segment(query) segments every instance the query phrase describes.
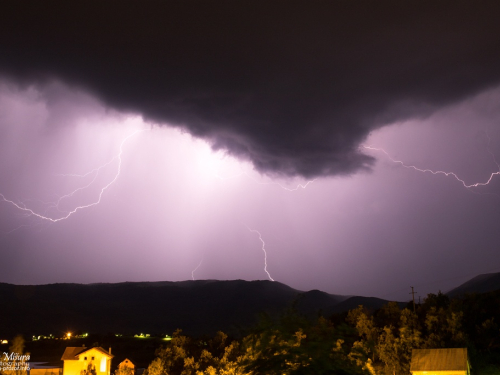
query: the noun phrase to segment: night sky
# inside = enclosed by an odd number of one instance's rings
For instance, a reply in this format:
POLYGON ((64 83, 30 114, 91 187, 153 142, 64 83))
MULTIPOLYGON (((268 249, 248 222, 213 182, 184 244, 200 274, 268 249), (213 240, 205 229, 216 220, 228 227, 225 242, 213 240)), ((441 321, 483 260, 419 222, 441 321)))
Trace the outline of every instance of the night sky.
POLYGON ((0 14, 0 281, 17 284, 81 283, 205 279, 273 279, 301 290, 319 289, 334 294, 373 296, 408 301, 412 285, 422 298, 429 292, 446 291, 481 273, 500 272, 500 2, 489 1, 216 1, 96 2, 3 2, 0 14))

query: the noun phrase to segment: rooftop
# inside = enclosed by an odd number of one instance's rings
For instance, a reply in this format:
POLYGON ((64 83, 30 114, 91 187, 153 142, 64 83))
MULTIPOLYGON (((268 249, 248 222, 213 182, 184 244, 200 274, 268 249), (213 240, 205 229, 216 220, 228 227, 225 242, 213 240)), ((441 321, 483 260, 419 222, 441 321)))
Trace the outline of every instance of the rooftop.
POLYGON ((468 371, 467 356, 467 348, 446 348, 444 349, 413 349, 410 370, 411 372, 416 371, 468 371))

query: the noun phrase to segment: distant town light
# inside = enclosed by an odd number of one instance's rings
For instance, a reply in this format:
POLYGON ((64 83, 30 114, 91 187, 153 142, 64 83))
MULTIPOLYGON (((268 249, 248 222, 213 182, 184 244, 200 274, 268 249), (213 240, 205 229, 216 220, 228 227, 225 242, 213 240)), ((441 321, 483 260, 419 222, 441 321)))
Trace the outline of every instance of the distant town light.
POLYGON ((8 342, 8 340, 1 340, 1 344, 7 344, 8 342))
POLYGON ((71 337, 71 333, 69 331, 67 334, 67 338, 70 338, 71 337))

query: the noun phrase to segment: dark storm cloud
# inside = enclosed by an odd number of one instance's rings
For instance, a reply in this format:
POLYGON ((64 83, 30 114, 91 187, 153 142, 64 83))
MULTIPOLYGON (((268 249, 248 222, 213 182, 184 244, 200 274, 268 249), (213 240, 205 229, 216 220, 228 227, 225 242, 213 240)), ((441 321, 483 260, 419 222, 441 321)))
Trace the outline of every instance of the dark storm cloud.
POLYGON ((214 147, 251 160, 260 172, 309 176, 344 174, 370 167, 373 159, 360 153, 357 147, 372 130, 393 121, 428 115, 434 110, 498 84, 500 80, 500 6, 498 2, 431 1, 427 2, 337 1, 296 2, 290 1, 206 1, 122 2, 11 2, 3 4, 0 13, 0 71, 11 80, 24 84, 48 82, 54 78, 84 88, 113 108, 140 113, 152 121, 180 126, 197 136, 210 140, 214 147))

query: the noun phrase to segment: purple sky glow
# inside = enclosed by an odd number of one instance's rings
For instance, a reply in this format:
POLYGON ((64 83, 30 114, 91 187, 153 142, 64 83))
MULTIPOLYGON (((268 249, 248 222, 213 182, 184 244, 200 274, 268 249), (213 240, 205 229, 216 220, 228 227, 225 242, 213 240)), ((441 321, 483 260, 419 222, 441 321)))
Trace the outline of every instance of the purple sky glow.
POLYGON ((136 35, 128 35, 128 18, 135 10, 104 5, 92 26, 84 22, 87 15, 62 6, 55 12, 40 12, 36 7, 11 4, 0 20, 0 92, 0 282, 19 284, 80 283, 206 279, 273 279, 300 290, 317 289, 334 294, 371 296, 409 301, 410 285, 421 295, 446 291, 479 274, 500 271, 498 224, 500 220, 500 175, 494 174, 487 186, 467 188, 453 176, 423 172, 394 163, 385 153, 362 146, 384 149, 392 158, 415 168, 454 173, 468 185, 486 181, 500 168, 500 67, 498 5, 474 17, 467 4, 422 2, 421 9, 383 1, 387 11, 352 6, 325 2, 309 8, 279 1, 267 8, 243 1, 237 5, 220 1, 222 12, 201 8, 193 13, 179 4, 137 13, 136 35), (345 15, 337 23, 329 21, 328 13, 345 15), (110 27, 106 16, 116 12, 110 27), (36 28, 45 19, 52 26, 36 28), (11 19, 30 25, 19 28, 11 19))
MULTIPOLYGON (((479 273, 497 271, 497 228, 500 179, 494 179, 488 187, 467 190, 453 178, 408 170, 394 164, 381 153, 373 152, 377 162, 372 172, 360 172, 347 177, 318 178, 304 188, 308 180, 270 178, 255 172, 250 164, 211 150, 207 143, 171 128, 146 124, 138 115, 110 112, 92 97, 56 83, 43 92, 2 87, 0 101, 2 134, 1 153, 2 195, 54 219, 62 217, 71 209, 97 201, 100 190, 117 174, 118 160, 112 161, 125 137, 141 129, 123 144, 121 175, 104 193, 98 205, 80 210, 66 220, 55 223, 28 215, 5 202, 1 203, 2 281, 21 284, 75 282, 79 283, 190 279, 196 266, 195 279, 267 279, 259 237, 247 228, 258 230, 265 241, 270 275, 276 280, 303 290, 318 289, 337 294, 355 294, 404 299, 409 285, 416 286, 421 294, 447 289, 479 273), (58 211, 48 203, 83 187, 76 193, 61 200, 58 211), (110 161, 95 179, 95 173, 79 177, 110 161)), ((373 133, 363 144, 384 148, 393 156, 419 167, 454 171, 468 182, 483 181, 498 168, 487 150, 489 136, 491 153, 500 156, 500 131, 496 125, 500 119, 500 90, 495 89, 438 112, 424 121, 411 121, 393 124, 373 133)))

